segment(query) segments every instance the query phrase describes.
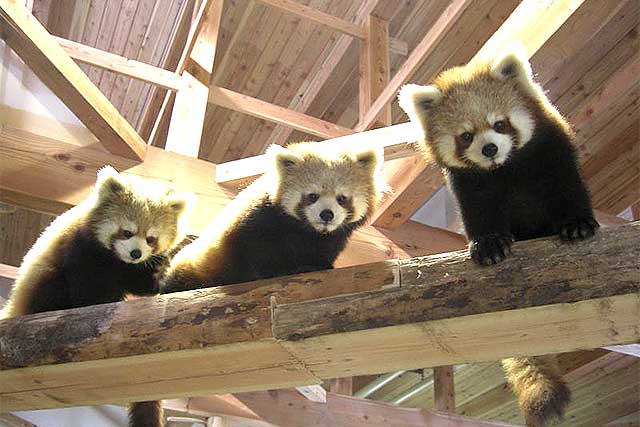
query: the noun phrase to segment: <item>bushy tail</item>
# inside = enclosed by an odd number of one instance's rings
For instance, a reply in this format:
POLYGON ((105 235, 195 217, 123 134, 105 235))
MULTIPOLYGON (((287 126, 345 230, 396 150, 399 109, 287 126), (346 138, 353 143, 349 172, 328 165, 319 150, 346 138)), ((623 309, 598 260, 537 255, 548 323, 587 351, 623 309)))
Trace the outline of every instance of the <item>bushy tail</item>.
POLYGON ((129 427, 163 427, 163 412, 160 401, 148 401, 146 402, 142 402, 132 403, 129 408, 129 427))
POLYGON ((565 410, 571 399, 570 391, 562 376, 557 360, 554 356, 545 356, 541 357, 523 357, 511 358, 502 360, 502 365, 505 371, 508 382, 516 395, 527 426, 532 427, 545 427, 550 419, 555 417, 562 418, 565 410))

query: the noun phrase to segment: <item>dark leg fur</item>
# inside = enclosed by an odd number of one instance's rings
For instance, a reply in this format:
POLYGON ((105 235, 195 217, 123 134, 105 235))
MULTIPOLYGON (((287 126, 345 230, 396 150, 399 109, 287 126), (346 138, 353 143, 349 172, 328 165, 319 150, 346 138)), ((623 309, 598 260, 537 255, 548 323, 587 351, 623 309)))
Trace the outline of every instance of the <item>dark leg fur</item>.
POLYGON ((160 401, 148 401, 146 402, 140 402, 131 404, 129 408, 129 427, 163 427, 163 412, 160 401))

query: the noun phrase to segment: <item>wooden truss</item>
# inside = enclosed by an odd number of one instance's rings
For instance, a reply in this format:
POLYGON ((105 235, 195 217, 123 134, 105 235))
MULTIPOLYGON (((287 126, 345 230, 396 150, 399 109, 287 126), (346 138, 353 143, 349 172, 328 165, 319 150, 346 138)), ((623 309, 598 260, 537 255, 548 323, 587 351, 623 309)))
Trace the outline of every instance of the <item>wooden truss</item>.
MULTIPOLYGON (((211 84, 223 0, 202 0, 176 71, 168 71, 50 35, 18 0, 0 0, 0 35, 91 131, 62 129, 54 123, 39 119, 46 133, 16 126, 20 112, 6 110, 0 117, 0 200, 42 211, 58 213, 83 200, 94 183, 96 169, 108 163, 128 173, 168 181, 178 189, 197 192, 200 204, 190 224, 196 234, 226 205, 238 187, 263 172, 262 156, 217 165, 197 159, 207 105, 212 104, 281 124, 269 142, 283 143, 294 128, 339 145, 384 147, 387 177, 394 190, 371 225, 359 230, 337 265, 349 268, 51 313, 0 321, 0 412, 175 397, 166 407, 197 415, 218 415, 259 425, 298 426, 300 418, 315 417, 320 425, 345 426, 499 426, 504 424, 454 417, 452 364, 640 342, 637 324, 639 312, 638 223, 600 232, 595 239, 571 246, 549 239, 517 244, 514 257, 494 268, 475 267, 462 251, 421 258, 415 257, 464 248, 463 237, 407 220, 442 184, 439 171, 424 164, 408 144, 420 139, 420 132, 408 122, 391 126, 391 104, 400 86, 410 80, 428 56, 432 75, 449 66, 477 59, 519 37, 534 61, 544 62, 543 47, 584 2, 537 2, 532 10, 513 0, 495 2, 486 22, 481 22, 487 40, 480 49, 467 41, 484 15, 487 1, 453 0, 393 78, 389 69, 389 52, 407 55, 407 44, 389 37, 385 2, 365 0, 354 24, 288 0, 259 1, 342 32, 322 71, 288 109, 211 84), (437 409, 450 414, 404 409, 329 392, 314 404, 293 391, 263 391, 318 384, 321 380, 426 367, 436 367, 437 409), (70 58, 169 89, 149 140, 153 143, 167 127, 165 150, 146 144, 70 58), (355 38, 360 44, 360 121, 352 130, 303 113, 355 38), (236 394, 184 400, 189 396, 231 392, 236 394)), ((607 94, 613 96, 626 88, 638 73, 637 61, 621 74, 607 94)), ((1 292, 16 270, 2 269, 1 292)), ((334 383, 336 389, 350 395, 351 385, 334 383)))

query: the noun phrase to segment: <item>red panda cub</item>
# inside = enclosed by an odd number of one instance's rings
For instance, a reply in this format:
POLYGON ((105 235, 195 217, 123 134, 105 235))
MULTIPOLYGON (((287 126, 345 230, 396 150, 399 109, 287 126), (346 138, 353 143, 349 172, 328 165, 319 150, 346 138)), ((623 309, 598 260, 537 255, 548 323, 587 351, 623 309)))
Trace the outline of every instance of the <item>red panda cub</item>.
POLYGON ((386 188, 382 180, 380 170, 382 159, 381 150, 371 150, 359 153, 335 150, 320 143, 297 143, 284 148, 273 144, 266 152, 272 167, 265 175, 241 192, 212 223, 202 236, 178 252, 172 260, 160 293, 166 293, 211 286, 224 285, 331 268, 353 232, 367 221, 377 204, 382 191, 386 188))
MULTIPOLYGON (((298 143, 285 147, 273 145, 267 150, 269 170, 230 202, 199 238, 183 248, 173 257, 168 271, 161 285, 161 294, 207 287, 224 285, 333 268, 334 262, 345 246, 352 233, 370 217, 386 187, 381 176, 382 150, 371 150, 360 153, 337 151, 320 143, 298 143)), ((157 402, 140 402, 130 408, 130 427, 161 427, 162 410, 157 402)))
POLYGON ((158 293, 160 275, 168 264, 167 254, 183 237, 181 224, 191 195, 171 193, 161 184, 120 175, 111 166, 99 169, 96 187, 87 199, 58 217, 49 225, 23 259, 7 306, 0 313, 0 318, 120 301, 128 294, 149 295, 158 293))
MULTIPOLYGON (((492 61, 453 68, 440 74, 430 86, 406 85, 400 90, 399 103, 412 121, 422 127, 426 137, 420 144, 427 158, 434 161, 442 168, 449 186, 457 199, 468 238, 470 254, 477 263, 484 265, 500 262, 509 252, 513 241, 556 235, 565 240, 583 239, 593 235, 598 227, 593 214, 590 197, 580 174, 573 141, 575 136, 569 125, 545 96, 540 86, 533 81, 531 67, 522 49, 515 45, 492 61)), ((571 397, 553 358, 513 358, 502 361, 510 383, 517 395, 528 425, 541 426, 554 416, 561 416, 571 397)))

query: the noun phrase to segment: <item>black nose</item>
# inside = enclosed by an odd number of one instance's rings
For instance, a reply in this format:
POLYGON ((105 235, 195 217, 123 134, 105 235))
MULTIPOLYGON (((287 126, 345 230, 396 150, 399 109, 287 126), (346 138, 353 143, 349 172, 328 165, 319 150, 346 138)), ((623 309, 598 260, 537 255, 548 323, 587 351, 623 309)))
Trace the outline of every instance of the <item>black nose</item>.
POLYGON ((330 222, 334 217, 334 213, 330 210, 328 209, 324 209, 320 214, 321 219, 326 222, 330 222))
POLYGON ((130 252, 131 259, 137 259, 141 257, 141 252, 139 249, 135 249, 130 252))
POLYGON ((497 153, 498 152, 498 148, 495 144, 491 143, 484 145, 482 149, 482 154, 487 157, 493 158, 497 153))

